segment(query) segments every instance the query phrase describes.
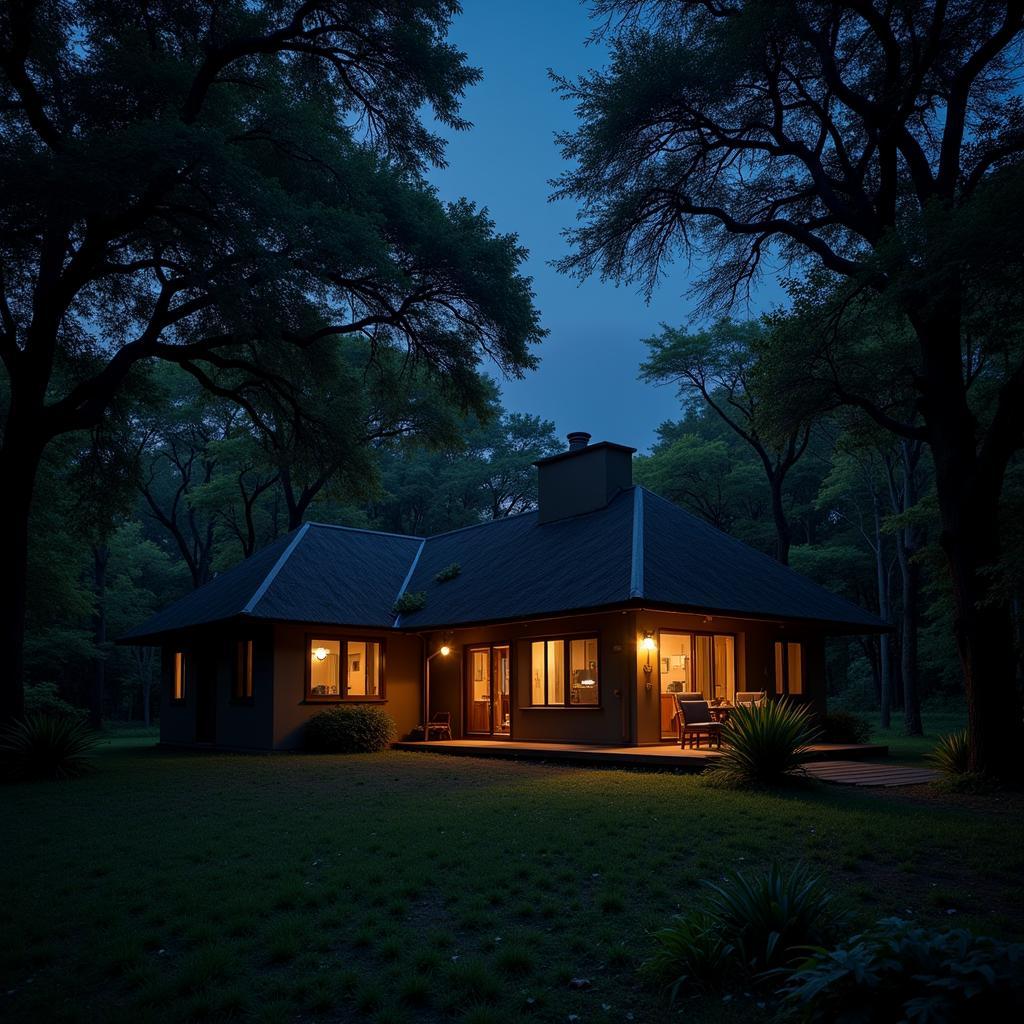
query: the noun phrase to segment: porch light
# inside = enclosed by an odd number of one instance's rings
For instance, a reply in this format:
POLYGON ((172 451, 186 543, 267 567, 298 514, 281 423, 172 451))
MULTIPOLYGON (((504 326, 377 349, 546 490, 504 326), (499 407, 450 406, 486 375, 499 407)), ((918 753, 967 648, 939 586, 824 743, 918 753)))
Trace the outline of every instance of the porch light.
POLYGON ((449 645, 444 644, 439 648, 439 652, 442 656, 447 657, 451 653, 451 649, 449 645))
POLYGON ((322 646, 318 646, 313 652, 315 659, 319 661, 323 661, 327 658, 328 652, 326 648, 322 646))
POLYGON ((656 643, 651 632, 650 631, 646 631, 641 642, 642 649, 648 652, 656 650, 656 643))

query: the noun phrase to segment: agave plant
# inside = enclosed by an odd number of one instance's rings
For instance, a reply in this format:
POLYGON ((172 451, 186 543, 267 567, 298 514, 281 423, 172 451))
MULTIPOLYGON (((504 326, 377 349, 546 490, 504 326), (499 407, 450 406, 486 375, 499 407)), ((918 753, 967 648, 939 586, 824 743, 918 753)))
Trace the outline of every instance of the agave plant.
POLYGON ((821 734, 807 707, 780 700, 767 702, 760 706, 742 705, 734 709, 722 731, 723 749, 720 757, 709 770, 717 778, 736 784, 778 785, 802 770, 802 762, 809 747, 821 734))
POLYGON ((968 733, 965 729, 941 738, 931 752, 926 756, 926 760, 941 773, 946 776, 958 776, 965 775, 969 770, 969 752, 968 733))
POLYGON ((49 779, 65 779, 81 776, 91 768, 91 758, 97 742, 97 736, 82 719, 30 713, 22 720, 17 721, 0 730, 0 769, 5 777, 12 780, 49 779))

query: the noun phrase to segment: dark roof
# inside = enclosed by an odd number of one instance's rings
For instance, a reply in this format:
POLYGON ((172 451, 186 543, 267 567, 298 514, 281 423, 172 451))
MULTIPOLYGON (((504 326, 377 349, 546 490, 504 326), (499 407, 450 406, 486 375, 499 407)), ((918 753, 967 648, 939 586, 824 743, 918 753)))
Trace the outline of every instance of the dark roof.
POLYGON ((806 620, 851 630, 872 631, 886 628, 882 620, 641 487, 633 485, 596 512, 544 523, 532 512, 425 538, 308 523, 149 619, 122 639, 149 639, 171 631, 236 617, 356 626, 422 629, 511 620, 631 604, 758 617, 806 620), (396 616, 392 608, 398 596, 422 591, 427 599, 422 609, 396 616), (461 566, 457 577, 438 583, 437 573, 454 562, 461 566))

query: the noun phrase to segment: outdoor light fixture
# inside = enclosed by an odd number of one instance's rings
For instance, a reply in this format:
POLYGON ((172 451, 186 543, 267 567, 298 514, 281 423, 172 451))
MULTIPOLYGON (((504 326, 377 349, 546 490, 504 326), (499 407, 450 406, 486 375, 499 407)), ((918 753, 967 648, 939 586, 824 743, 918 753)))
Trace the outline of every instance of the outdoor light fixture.
POLYGON ((439 648, 439 653, 443 656, 447 657, 451 653, 451 649, 448 644, 444 644, 439 648))
POLYGON ((327 658, 328 653, 327 649, 322 646, 315 648, 313 653, 315 658, 319 661, 323 661, 327 658))
POLYGON ((642 650, 646 652, 646 662, 643 668, 646 678, 646 687, 649 691, 652 687, 651 672, 652 674, 651 652, 656 650, 656 644, 651 631, 645 631, 643 638, 640 645, 642 650))

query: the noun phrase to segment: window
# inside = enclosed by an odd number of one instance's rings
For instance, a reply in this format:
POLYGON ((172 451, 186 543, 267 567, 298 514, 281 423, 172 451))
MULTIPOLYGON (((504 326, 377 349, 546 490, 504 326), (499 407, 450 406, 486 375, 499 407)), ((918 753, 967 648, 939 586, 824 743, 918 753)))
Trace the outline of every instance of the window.
POLYGON ((312 637, 309 642, 307 699, 328 701, 345 699, 374 700, 383 698, 383 660, 382 645, 379 641, 331 639, 312 637))
POLYGON ((186 695, 186 684, 187 666, 186 653, 182 651, 174 651, 173 659, 171 701, 179 703, 185 701, 186 695))
POLYGON ((598 706, 599 700, 598 637, 582 637, 569 639, 557 639, 531 642, 530 674, 530 703, 535 706, 598 706))
POLYGON ((774 645, 775 679, 775 691, 777 695, 789 694, 794 695, 802 695, 804 691, 803 684, 803 645, 798 642, 786 642, 776 641, 774 645))
POLYGON ((241 702, 253 700, 253 640, 239 640, 236 644, 236 650, 232 691, 233 700, 241 702))

